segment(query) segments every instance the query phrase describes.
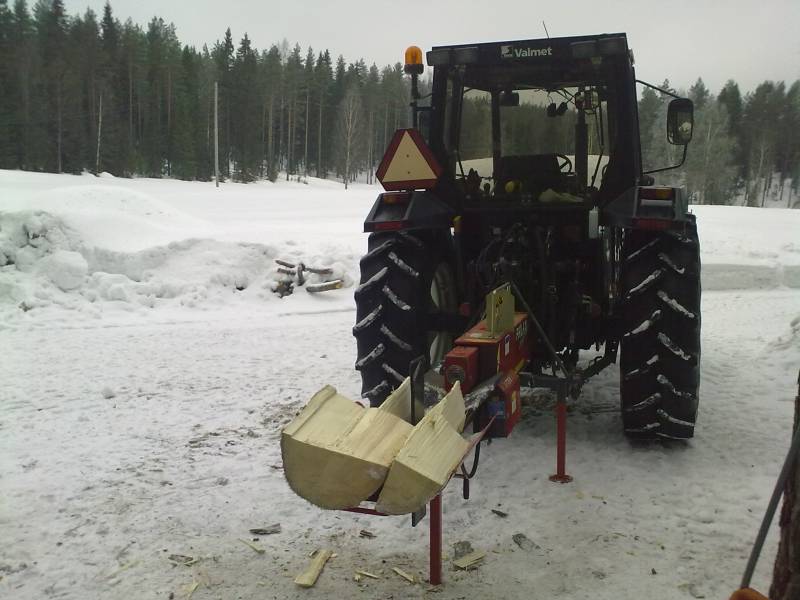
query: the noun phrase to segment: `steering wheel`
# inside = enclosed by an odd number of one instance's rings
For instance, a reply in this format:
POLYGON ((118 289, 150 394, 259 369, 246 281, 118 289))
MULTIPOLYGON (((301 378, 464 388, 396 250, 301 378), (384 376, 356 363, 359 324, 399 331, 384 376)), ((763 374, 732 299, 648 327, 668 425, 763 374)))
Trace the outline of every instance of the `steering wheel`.
POLYGON ((564 166, 568 166, 566 173, 569 173, 573 172, 573 165, 572 161, 567 155, 561 154, 556 153, 555 156, 564 161, 559 164, 559 170, 563 172, 564 166))

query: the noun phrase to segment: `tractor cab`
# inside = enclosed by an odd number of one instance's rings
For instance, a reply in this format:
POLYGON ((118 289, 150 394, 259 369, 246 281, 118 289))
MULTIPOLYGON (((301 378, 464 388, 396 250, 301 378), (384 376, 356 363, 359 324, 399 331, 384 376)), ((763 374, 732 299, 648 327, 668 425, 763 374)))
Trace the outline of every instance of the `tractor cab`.
POLYGON ((566 38, 432 48, 427 59, 434 68, 433 90, 430 108, 420 108, 430 146, 454 184, 455 195, 472 202, 488 201, 523 204, 595 203, 604 191, 610 198, 612 188, 620 194, 624 185, 633 186, 640 170, 635 109, 634 73, 624 34, 578 38, 566 38))

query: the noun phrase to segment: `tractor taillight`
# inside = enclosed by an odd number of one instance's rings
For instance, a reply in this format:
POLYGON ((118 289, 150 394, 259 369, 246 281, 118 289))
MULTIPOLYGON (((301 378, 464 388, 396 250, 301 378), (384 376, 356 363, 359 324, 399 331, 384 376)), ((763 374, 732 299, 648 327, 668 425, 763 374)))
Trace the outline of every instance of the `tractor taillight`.
POLYGON ((385 221, 383 222, 378 222, 374 223, 373 228, 374 231, 391 231, 403 229, 407 225, 407 221, 385 221))
POLYGON ((633 218, 633 225, 635 229, 657 231, 669 229, 673 221, 667 219, 651 218, 633 218))
POLYGON ((407 192, 402 192, 398 193, 383 193, 381 196, 383 202, 387 204, 402 204, 406 203, 410 200, 411 194, 407 192))
POLYGON ((636 212, 636 216, 641 220, 652 219, 667 219, 672 220, 675 216, 675 189, 671 187, 663 187, 647 186, 638 188, 638 204, 636 212))

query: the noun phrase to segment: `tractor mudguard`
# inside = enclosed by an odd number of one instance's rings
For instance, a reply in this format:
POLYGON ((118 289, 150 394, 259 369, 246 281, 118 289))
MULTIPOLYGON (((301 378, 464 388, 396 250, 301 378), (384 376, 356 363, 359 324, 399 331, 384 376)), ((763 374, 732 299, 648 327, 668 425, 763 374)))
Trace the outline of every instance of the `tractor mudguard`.
POLYGON ((683 229, 692 218, 688 209, 688 200, 683 188, 654 186, 635 186, 630 188, 602 208, 600 221, 602 225, 638 229, 683 229))
POLYGON ((450 228, 456 215, 454 210, 430 191, 415 191, 411 192, 386 192, 379 195, 364 223, 364 232, 370 232, 450 228))

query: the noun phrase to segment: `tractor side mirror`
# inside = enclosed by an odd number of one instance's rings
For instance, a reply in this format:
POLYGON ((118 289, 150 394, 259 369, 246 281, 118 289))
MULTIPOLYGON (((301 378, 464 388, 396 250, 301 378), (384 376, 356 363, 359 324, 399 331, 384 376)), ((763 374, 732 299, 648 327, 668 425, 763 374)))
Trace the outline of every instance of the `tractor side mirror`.
POLYGON ((667 138, 669 142, 674 145, 686 145, 692 140, 693 126, 693 102, 685 98, 679 98, 671 101, 668 106, 667 121, 667 138))
POLYGON ((516 92, 505 91, 501 93, 499 99, 499 105, 503 107, 519 107, 519 94, 516 92))

